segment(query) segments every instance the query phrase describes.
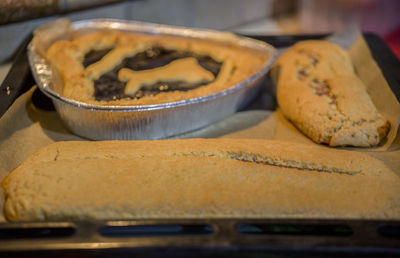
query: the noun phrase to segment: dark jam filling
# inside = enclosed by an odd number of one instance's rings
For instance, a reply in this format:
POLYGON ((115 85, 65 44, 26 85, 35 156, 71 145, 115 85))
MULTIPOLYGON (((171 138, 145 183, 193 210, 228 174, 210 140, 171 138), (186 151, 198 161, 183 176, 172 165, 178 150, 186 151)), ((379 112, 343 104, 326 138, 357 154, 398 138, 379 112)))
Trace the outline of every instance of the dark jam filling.
POLYGON ((86 54, 82 63, 82 64, 85 68, 92 64, 97 62, 99 61, 107 54, 112 50, 110 47, 109 49, 97 50, 93 50, 86 54))
MULTIPOLYGON (((192 57, 196 58, 200 66, 212 73, 216 78, 220 71, 222 63, 216 61, 209 56, 203 55, 197 55, 191 52, 183 51, 168 50, 160 47, 154 47, 139 53, 132 57, 125 58, 122 62, 111 71, 104 74, 97 80, 94 81, 94 85, 95 91, 94 96, 96 100, 101 100, 106 101, 125 98, 135 98, 137 99, 147 95, 154 95, 163 92, 173 91, 177 90, 182 91, 187 91, 209 83, 204 81, 199 83, 193 84, 182 81, 159 81, 150 85, 145 85, 135 94, 132 96, 124 94, 126 83, 118 80, 118 73, 121 68, 128 68, 137 71, 151 69, 164 66, 175 60, 188 57, 192 57)), ((98 61, 108 53, 112 49, 104 49, 106 50, 92 51, 85 55, 85 58, 82 64, 86 67, 98 61)))

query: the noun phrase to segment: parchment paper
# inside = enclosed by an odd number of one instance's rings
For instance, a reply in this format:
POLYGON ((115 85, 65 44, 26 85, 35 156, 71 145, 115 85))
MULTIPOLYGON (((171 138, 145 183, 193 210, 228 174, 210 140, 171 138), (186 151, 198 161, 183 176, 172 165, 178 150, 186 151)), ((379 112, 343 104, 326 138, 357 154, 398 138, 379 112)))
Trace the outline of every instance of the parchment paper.
MULTIPOLYGON (((35 87, 20 97, 0 119, 0 177, 1 181, 27 157, 40 148, 56 141, 85 140, 69 132, 63 125, 57 113, 53 111, 44 111, 37 108, 31 103, 31 97, 35 87)), ((383 145, 376 148, 352 148, 351 151, 361 151, 381 160, 396 173, 400 176, 400 138, 397 132, 400 118, 400 105, 384 78, 379 68, 376 64, 362 36, 357 31, 351 30, 331 39, 337 42, 341 40, 343 45, 349 47, 349 52, 359 76, 366 86, 376 106, 391 123, 392 127, 387 140, 383 145)), ((274 139, 315 144, 300 132, 288 121, 284 117, 278 109, 274 111, 258 110, 239 112, 224 120, 205 128, 178 136, 173 138, 182 138, 201 137, 205 138, 216 137, 245 138, 274 139)), ((0 208, 2 211, 4 197, 1 189, 0 202, 0 208)), ((2 216, 0 220, 5 220, 2 216)))

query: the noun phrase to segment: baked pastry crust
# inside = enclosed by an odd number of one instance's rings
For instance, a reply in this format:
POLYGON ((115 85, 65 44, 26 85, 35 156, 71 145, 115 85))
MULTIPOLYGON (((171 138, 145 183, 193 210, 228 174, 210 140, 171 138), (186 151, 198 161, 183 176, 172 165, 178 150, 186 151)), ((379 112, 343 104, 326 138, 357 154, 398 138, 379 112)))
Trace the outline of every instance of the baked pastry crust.
POLYGON ((184 140, 80 142, 57 142, 42 149, 27 159, 2 182, 6 197, 5 214, 8 220, 17 221, 82 219, 182 218, 372 218, 379 219, 400 218, 400 179, 380 161, 366 154, 343 150, 330 149, 323 146, 257 139, 188 139, 184 140))
POLYGON ((297 43, 287 50, 278 60, 272 69, 272 75, 277 84, 277 97, 278 103, 284 115, 291 121, 305 134, 317 143, 323 143, 333 146, 354 146, 367 147, 377 145, 388 133, 390 124, 377 110, 367 92, 365 86, 355 73, 352 63, 347 53, 338 46, 327 41, 310 40, 297 43))
MULTIPOLYGON (((80 36, 70 40, 57 41, 49 47, 46 54, 47 58, 59 73, 63 82, 63 95, 68 98, 98 105, 140 105, 165 103, 199 97, 221 91, 243 81, 260 70, 269 57, 267 52, 257 52, 237 46, 228 45, 204 40, 162 35, 152 35, 105 30, 80 36), (192 53, 207 56, 222 64, 220 71, 216 77, 211 79, 209 75, 201 76, 207 83, 200 87, 185 91, 175 90, 136 98, 132 97, 108 100, 95 100, 94 95, 94 81, 96 80, 122 62, 124 58, 130 57, 156 46, 168 50, 173 50, 192 53), (92 51, 106 49, 113 49, 97 62, 85 68, 82 63, 86 54, 92 51)), ((182 76, 182 69, 170 69, 167 73, 185 81, 188 76, 182 76)), ((131 84, 129 94, 140 88, 139 82, 131 84)), ((193 69, 193 65, 188 65, 186 72, 193 69)), ((146 77, 154 79, 156 72, 146 77)), ((122 76, 124 81, 129 83, 129 78, 122 76)), ((162 68, 155 68, 162 71, 162 68)))

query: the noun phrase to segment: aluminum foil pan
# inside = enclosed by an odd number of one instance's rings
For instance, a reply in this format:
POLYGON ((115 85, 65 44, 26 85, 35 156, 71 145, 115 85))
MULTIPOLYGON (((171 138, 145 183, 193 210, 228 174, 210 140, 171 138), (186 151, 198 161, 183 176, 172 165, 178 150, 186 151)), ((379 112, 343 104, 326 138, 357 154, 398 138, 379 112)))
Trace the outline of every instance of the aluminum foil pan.
POLYGON ((108 19, 96 19, 94 20, 84 20, 71 23, 72 30, 82 33, 92 32, 97 30, 110 29, 125 31, 205 39, 223 43, 232 43, 258 51, 267 51, 270 57, 259 71, 240 83, 220 92, 201 97, 175 102, 151 105, 119 106, 106 106, 89 104, 69 99, 61 95, 60 90, 52 83, 54 74, 49 64, 39 53, 39 49, 31 42, 28 47, 28 59, 39 89, 51 98, 63 122, 73 133, 86 138, 97 140, 124 140, 147 139, 160 139, 178 135, 201 128, 227 117, 250 102, 258 92, 261 84, 276 57, 277 53, 273 47, 263 42, 244 37, 239 37, 230 33, 209 30, 197 29, 131 21, 108 19))

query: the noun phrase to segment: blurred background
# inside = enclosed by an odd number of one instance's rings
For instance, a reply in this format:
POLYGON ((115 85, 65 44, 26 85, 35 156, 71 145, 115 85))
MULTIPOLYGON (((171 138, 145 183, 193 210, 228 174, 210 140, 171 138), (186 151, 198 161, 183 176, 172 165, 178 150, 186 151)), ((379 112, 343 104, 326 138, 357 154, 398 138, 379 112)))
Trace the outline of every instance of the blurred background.
POLYGON ((9 68, 16 50, 23 40, 39 25, 61 17, 67 17, 73 21, 77 20, 99 18, 113 18, 134 20, 175 25, 223 30, 250 35, 271 35, 328 33, 338 31, 351 24, 358 24, 361 30, 367 32, 373 32, 381 36, 400 58, 400 0, 245 0, 133 0, 129 1, 105 0, 0 0, 0 81, 3 79, 9 68))

